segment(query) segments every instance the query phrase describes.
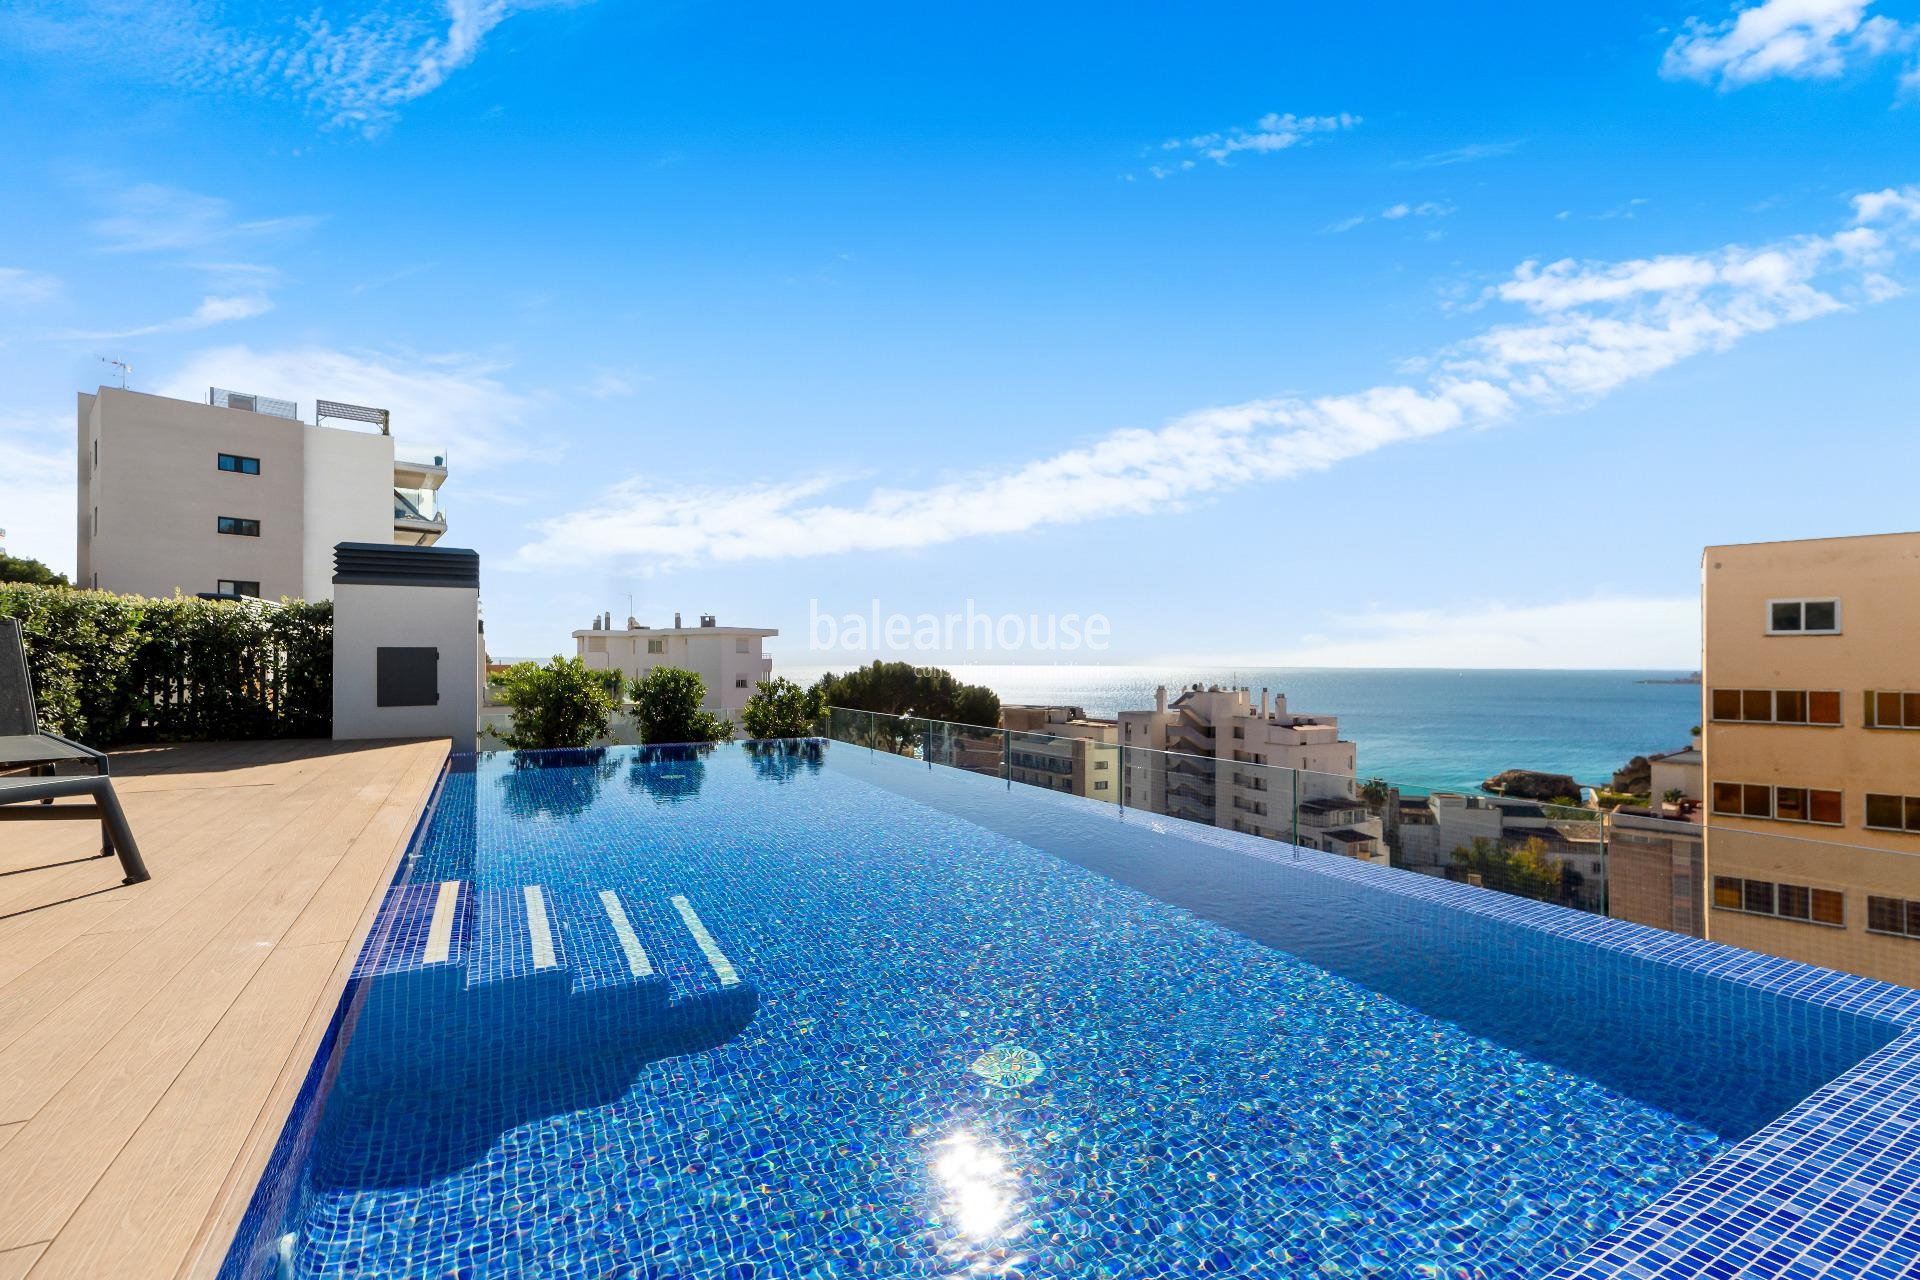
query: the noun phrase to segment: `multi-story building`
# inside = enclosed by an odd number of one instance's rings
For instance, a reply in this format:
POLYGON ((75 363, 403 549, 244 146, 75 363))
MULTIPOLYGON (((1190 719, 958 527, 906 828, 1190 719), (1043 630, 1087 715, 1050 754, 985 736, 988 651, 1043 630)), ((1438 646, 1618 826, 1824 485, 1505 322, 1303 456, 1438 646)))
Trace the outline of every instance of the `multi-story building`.
POLYGON ((1672 805, 1653 808, 1619 807, 1603 815, 1606 826, 1607 915, 1696 937, 1705 936, 1704 833, 1696 809, 1679 818, 1666 816, 1672 805))
POLYGON ((1007 733, 1006 747, 1009 775, 1013 781, 1116 803, 1120 801, 1120 776, 1117 721, 1090 717, 1078 706, 1003 704, 1001 726, 1007 733))
POLYGON ((1706 790, 1707 937, 1736 945, 1905 984, 1920 984, 1920 533, 1707 547, 1703 559, 1703 753, 1706 790))
POLYGON ((763 641, 779 634, 776 629, 719 626, 713 615, 702 615, 696 627, 683 627, 678 613, 671 627, 648 627, 629 617, 624 628, 613 629, 611 616, 596 617, 592 627, 574 631, 578 654, 590 669, 620 669, 629 680, 642 678, 659 666, 690 670, 700 675, 706 687, 706 710, 735 720, 760 683, 771 678, 772 658, 763 652, 763 641))
POLYGON ((296 403, 212 388, 204 404, 105 386, 77 397, 77 579, 80 585, 133 594, 332 598, 333 548, 342 541, 432 545, 447 529, 436 495, 447 474, 444 451, 428 450, 417 461, 397 456, 387 410, 317 400, 313 425, 300 420, 296 403))
POLYGON ((1545 857, 1561 874, 1565 900, 1586 910, 1599 911, 1607 900, 1609 868, 1600 822, 1584 813, 1521 798, 1442 791, 1423 796, 1398 796, 1394 810, 1395 822, 1391 836, 1404 869, 1448 878, 1460 874, 1452 856, 1482 840, 1504 849, 1515 849, 1536 841, 1545 857))
POLYGON ((1381 820, 1360 797, 1355 779, 1356 746, 1339 736, 1337 717, 1288 712, 1285 696, 1262 690, 1256 705, 1249 689, 1194 685, 1170 701, 1165 687, 1157 689, 1155 709, 1119 713, 1119 746, 1146 749, 1126 756, 1124 775, 1126 803, 1185 818, 1380 863, 1389 861, 1381 820))

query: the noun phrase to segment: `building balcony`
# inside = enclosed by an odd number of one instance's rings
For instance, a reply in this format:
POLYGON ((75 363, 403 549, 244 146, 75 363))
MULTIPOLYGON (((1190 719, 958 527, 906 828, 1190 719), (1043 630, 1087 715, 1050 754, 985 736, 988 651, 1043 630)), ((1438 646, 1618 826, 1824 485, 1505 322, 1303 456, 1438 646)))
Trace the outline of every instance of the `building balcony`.
POLYGON ((437 490, 447 477, 447 452, 441 446, 406 446, 404 455, 397 448, 394 464, 394 485, 396 489, 428 491, 437 490))
POLYGON ((395 488, 394 493, 394 541, 401 545, 432 546, 446 532, 447 524, 445 512, 433 490, 395 488))

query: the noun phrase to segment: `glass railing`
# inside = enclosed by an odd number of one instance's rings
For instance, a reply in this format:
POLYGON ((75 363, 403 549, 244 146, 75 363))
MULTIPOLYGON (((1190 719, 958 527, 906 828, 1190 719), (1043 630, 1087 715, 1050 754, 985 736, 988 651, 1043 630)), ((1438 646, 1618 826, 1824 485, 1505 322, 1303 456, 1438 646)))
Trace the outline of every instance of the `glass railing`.
POLYGON ((409 520, 445 523, 445 512, 436 490, 403 488, 394 489, 394 516, 396 520, 409 520))
POLYGON ((1605 808, 1564 797, 1541 800, 1295 769, 1194 753, 1163 751, 1089 739, 832 708, 823 720, 826 737, 1024 786, 1224 828, 1275 842, 1458 881, 1687 934, 1710 937, 1908 984, 1920 984, 1920 832, 1871 845, 1819 838, 1819 828, 1771 830, 1787 823, 1726 825, 1658 804, 1605 808))

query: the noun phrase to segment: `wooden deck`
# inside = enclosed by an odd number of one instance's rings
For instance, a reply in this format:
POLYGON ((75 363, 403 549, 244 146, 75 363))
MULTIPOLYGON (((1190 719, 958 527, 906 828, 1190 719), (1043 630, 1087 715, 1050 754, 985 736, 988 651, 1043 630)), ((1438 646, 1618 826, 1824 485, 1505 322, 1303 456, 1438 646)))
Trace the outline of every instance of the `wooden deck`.
POLYGON ((231 1234, 342 989, 356 951, 449 749, 443 740, 405 743, 266 742, 162 747, 114 755, 118 791, 153 876, 149 883, 122 887, 117 860, 97 858, 99 826, 78 821, 0 825, 0 1278, 172 1277, 204 1273, 231 1234))

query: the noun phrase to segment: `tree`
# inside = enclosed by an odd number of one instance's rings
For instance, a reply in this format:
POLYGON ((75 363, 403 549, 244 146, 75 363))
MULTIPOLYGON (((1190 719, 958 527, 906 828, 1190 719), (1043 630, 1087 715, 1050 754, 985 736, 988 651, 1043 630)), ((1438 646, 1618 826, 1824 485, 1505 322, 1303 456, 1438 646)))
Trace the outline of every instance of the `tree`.
POLYGON ((1662 798, 1666 803, 1677 805, 1683 802, 1686 798, 1684 790, 1677 788, 1670 788, 1663 792, 1662 798))
POLYGON ((49 586, 69 586, 69 581, 65 575, 54 571, 40 561, 23 557, 14 557, 0 551, 0 582, 20 583, 49 586))
POLYGON ((813 734, 822 709, 818 688, 805 688, 781 676, 760 683, 741 711, 742 726, 750 739, 779 739, 808 737, 813 734))
POLYGON ((1454 867, 1466 875, 1478 874, 1484 887, 1541 901, 1554 901, 1561 897, 1562 876, 1547 855, 1545 843, 1535 836, 1516 848, 1505 848, 1488 838, 1475 838, 1470 847, 1464 846, 1454 849, 1452 856, 1454 867))
POLYGON ((1359 797, 1369 805, 1376 808, 1385 804, 1390 797, 1391 789, 1387 781, 1378 777, 1371 777, 1361 784, 1358 789, 1359 797))
POLYGON ((897 716, 908 714, 918 717, 995 728, 1000 724, 1000 702, 997 694, 983 686, 965 684, 944 669, 876 660, 869 666, 838 675, 830 673, 821 677, 813 687, 822 704, 897 716))
POLYGON ((517 663, 492 679, 501 701, 512 708, 510 731, 500 736, 505 745, 515 750, 586 747, 606 734, 616 704, 602 671, 589 669, 579 657, 565 658, 555 655, 546 666, 529 661, 517 663))
POLYGON ((705 697, 705 683, 697 673, 673 667, 656 667, 644 677, 633 682, 630 693, 634 705, 631 710, 644 744, 716 742, 731 738, 733 731, 732 723, 701 710, 705 697))

